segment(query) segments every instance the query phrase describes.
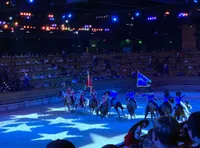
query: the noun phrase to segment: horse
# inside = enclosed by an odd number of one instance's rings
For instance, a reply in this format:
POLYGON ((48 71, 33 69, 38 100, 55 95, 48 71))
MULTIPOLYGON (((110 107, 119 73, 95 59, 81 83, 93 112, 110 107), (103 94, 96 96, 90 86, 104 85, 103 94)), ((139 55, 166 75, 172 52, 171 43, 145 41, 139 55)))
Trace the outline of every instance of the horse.
POLYGON ((90 99, 89 104, 90 113, 93 113, 95 109, 96 108, 97 108, 99 103, 98 102, 95 98, 91 98, 93 99, 90 99))
POLYGON ((68 94, 64 93, 66 92, 60 91, 59 90, 58 97, 59 98, 63 99, 65 110, 66 112, 66 106, 68 108, 68 112, 72 111, 71 110, 71 104, 72 102, 70 97, 66 95, 68 94))
POLYGON ((118 113, 118 116, 120 118, 120 114, 118 108, 120 108, 122 112, 124 117, 127 117, 125 116, 124 111, 125 108, 122 106, 121 102, 117 100, 116 100, 116 98, 113 98, 111 99, 111 107, 114 107, 117 113, 118 113), (115 100, 116 100, 116 101, 115 100))
POLYGON ((155 117, 156 119, 156 116, 154 112, 156 111, 158 117, 157 107, 153 102, 149 101, 146 107, 145 112, 145 120, 147 116, 150 111, 152 122, 155 117))
POLYGON ((134 116, 135 119, 135 109, 137 108, 136 103, 132 100, 128 100, 126 105, 127 107, 127 109, 130 115, 130 116, 132 120, 132 116, 134 116))
POLYGON ((110 107, 109 103, 111 103, 109 101, 111 100, 107 99, 107 101, 102 104, 95 109, 96 115, 97 113, 97 119, 99 115, 99 111, 100 113, 101 119, 103 119, 108 113, 110 107))
POLYGON ((171 96, 168 100, 168 102, 164 102, 158 107, 158 111, 160 115, 161 116, 165 116, 166 115, 170 116, 172 113, 173 108, 172 110, 172 105, 174 102, 174 98, 172 97, 171 96))
MULTIPOLYGON (((182 106, 181 105, 177 105, 179 106, 174 107, 174 118, 178 120, 180 120, 180 118, 181 116, 183 120, 186 119, 186 121, 189 116, 184 110, 182 106)), ((188 103, 190 102, 186 101, 184 103, 187 108, 187 109, 191 110, 192 108, 192 106, 188 103)))

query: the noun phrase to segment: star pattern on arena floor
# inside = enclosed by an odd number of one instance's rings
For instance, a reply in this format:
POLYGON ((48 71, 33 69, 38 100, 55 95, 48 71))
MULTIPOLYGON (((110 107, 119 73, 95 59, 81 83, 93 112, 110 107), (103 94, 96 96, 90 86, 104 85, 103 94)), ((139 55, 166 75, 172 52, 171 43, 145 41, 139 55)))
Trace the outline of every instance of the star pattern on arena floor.
POLYGON ((80 131, 84 131, 94 129, 110 129, 108 127, 104 127, 108 124, 92 124, 78 123, 73 123, 73 125, 63 126, 60 127, 63 128, 76 128, 80 130, 80 131))
POLYGON ((67 124, 75 124, 72 122, 77 121, 81 119, 67 119, 60 117, 55 118, 57 119, 49 119, 44 121, 49 121, 50 122, 49 125, 58 124, 62 123, 67 124))
POLYGON ((53 140, 62 139, 69 138, 82 137, 81 135, 68 135, 68 131, 64 131, 66 132, 62 132, 54 134, 40 133, 38 134, 42 137, 36 139, 32 139, 32 141, 45 140, 53 140))
POLYGON ((42 115, 35 113, 31 114, 23 115, 11 115, 11 118, 14 119, 26 119, 24 118, 33 119, 38 119, 39 117, 43 117, 50 116, 50 114, 44 114, 42 115))
POLYGON ((7 130, 2 133, 6 133, 19 131, 26 132, 32 132, 32 130, 30 129, 34 128, 43 127, 43 125, 32 126, 28 126, 25 124, 19 124, 21 125, 10 127, 4 127, 0 128, 3 129, 7 130))
POLYGON ((85 146, 79 147, 82 148, 94 148, 101 147, 107 144, 117 144, 121 142, 122 142, 123 138, 124 138, 125 134, 120 135, 112 137, 111 138, 95 134, 91 133, 90 136, 93 142, 94 143, 89 144, 85 146), (117 141, 118 143, 115 142, 117 141))

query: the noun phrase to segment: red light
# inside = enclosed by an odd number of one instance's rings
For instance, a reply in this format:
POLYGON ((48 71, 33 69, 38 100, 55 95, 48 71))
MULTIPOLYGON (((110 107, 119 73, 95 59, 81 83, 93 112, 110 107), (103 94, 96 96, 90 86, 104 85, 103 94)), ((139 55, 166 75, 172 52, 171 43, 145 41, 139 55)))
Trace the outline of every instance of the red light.
POLYGON ((167 11, 166 13, 165 11, 165 15, 169 15, 171 13, 167 11))
POLYGON ((15 22, 15 26, 18 26, 18 22, 15 22))
POLYGON ((25 28, 26 28, 26 26, 22 27, 25 28))
POLYGON ((45 30, 45 27, 43 25, 42 30, 45 30))
POLYGON ((4 29, 8 29, 8 25, 6 23, 3 27, 4 29))
POLYGON ((29 26, 26 27, 29 28, 29 26))

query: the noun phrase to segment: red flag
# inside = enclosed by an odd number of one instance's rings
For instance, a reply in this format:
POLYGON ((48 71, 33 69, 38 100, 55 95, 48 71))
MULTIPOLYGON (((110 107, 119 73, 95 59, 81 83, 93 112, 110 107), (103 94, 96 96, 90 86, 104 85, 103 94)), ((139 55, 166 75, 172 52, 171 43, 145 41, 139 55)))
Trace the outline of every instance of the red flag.
POLYGON ((92 87, 92 80, 90 76, 89 72, 88 70, 87 75, 86 87, 92 87))

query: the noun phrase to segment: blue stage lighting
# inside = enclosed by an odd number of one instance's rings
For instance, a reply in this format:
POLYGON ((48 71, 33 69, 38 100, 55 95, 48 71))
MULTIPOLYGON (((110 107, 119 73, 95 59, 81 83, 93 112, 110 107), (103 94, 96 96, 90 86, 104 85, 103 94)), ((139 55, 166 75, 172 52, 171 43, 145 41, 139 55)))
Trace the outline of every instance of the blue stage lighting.
POLYGON ((63 15, 62 18, 64 19, 66 16, 67 15, 63 15))
POLYGON ((117 16, 113 16, 112 19, 113 22, 117 22, 118 21, 118 17, 117 16))
POLYGON ((198 3, 198 0, 194 0, 194 3, 198 3))
POLYGON ((33 0, 28 0, 29 3, 33 3, 35 1, 33 0))
POLYGON ((70 12, 68 15, 68 18, 71 18, 72 16, 72 14, 70 12))
POLYGON ((136 11, 135 16, 140 16, 140 14, 141 13, 137 12, 136 11))

